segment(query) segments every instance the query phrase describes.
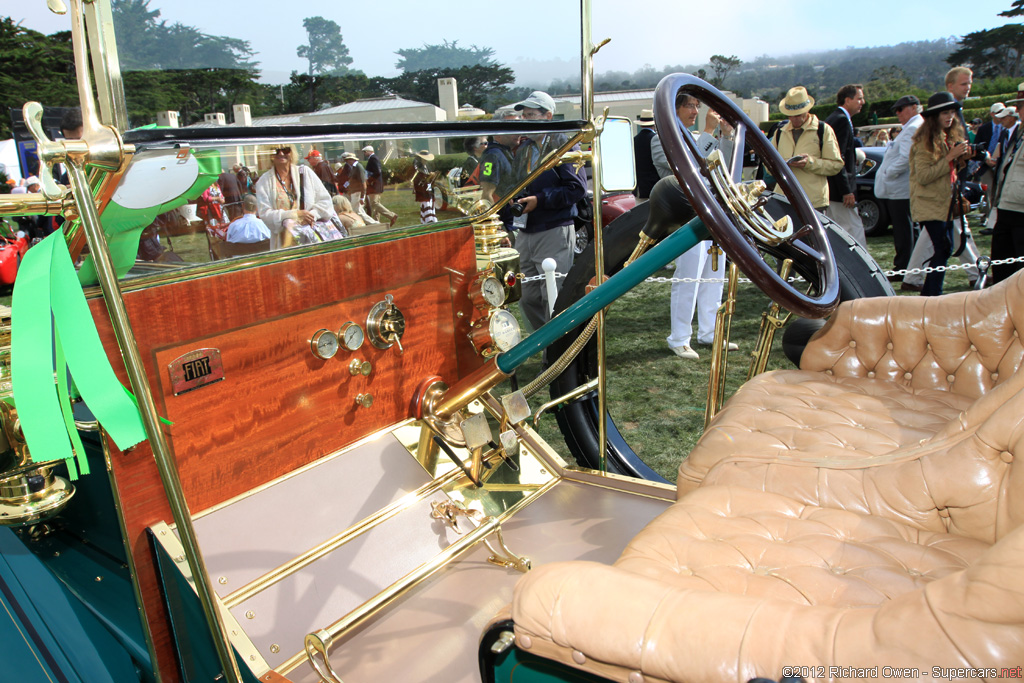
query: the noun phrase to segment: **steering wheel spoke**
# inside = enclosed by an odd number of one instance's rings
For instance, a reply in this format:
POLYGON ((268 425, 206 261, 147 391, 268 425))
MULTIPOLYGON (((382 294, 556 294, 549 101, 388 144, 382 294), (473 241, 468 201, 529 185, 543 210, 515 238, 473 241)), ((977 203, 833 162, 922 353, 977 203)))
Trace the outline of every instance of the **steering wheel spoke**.
MULTIPOLYGON (((839 282, 835 260, 818 216, 784 160, 752 121, 716 88, 692 75, 676 74, 667 76, 659 83, 655 95, 655 118, 666 157, 689 204, 732 260, 771 298, 792 312, 804 317, 819 318, 830 314, 839 303, 839 282), (736 131, 736 142, 728 169, 722 154, 717 149, 705 159, 701 157, 691 133, 680 126, 675 106, 678 91, 691 95, 711 108, 736 131), (748 143, 762 159, 789 199, 797 216, 796 225, 807 226, 794 235, 794 222, 788 215, 774 220, 764 208, 760 196, 764 191, 763 182, 740 183, 743 154, 748 143), (814 261, 819 280, 812 283, 813 296, 796 289, 780 277, 762 258, 761 251, 781 246, 789 247, 814 261)), ((655 221, 655 204, 652 200, 651 221, 655 221)))

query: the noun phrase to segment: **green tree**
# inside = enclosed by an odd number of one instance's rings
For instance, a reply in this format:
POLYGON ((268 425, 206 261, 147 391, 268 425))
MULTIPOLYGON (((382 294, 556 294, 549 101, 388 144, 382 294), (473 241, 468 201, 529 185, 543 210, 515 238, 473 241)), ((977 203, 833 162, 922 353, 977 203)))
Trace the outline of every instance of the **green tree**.
POLYGON ((986 78, 1008 76, 1016 76, 1021 73, 1024 56, 1024 24, 1008 24, 994 29, 978 31, 967 34, 961 39, 959 48, 951 53, 946 61, 951 65, 965 64, 970 66, 978 77, 986 78))
POLYGON ((449 77, 457 79, 460 99, 464 102, 486 109, 504 101, 510 85, 515 82, 515 75, 511 68, 500 66, 487 66, 478 64, 456 68, 430 68, 404 73, 392 79, 388 79, 382 84, 392 93, 409 99, 432 103, 439 106, 439 97, 436 79, 449 77))
POLYGON ((909 78, 903 69, 895 65, 876 68, 871 74, 870 78, 864 87, 870 95, 871 100, 876 101, 894 100, 911 92, 911 86, 909 78))
POLYGON ((128 71, 139 69, 182 69, 221 68, 254 69, 257 63, 250 61, 254 54, 248 41, 234 38, 206 34, 196 28, 179 23, 168 25, 163 21, 158 21, 161 11, 148 9, 150 0, 112 0, 111 9, 116 33, 118 37, 118 50, 122 68, 128 71))
POLYGON ((75 79, 73 53, 70 32, 59 32, 48 36, 15 23, 11 17, 0 17, 0 64, 4 65, 0 73, 0 108, 4 113, 0 118, 0 139, 8 138, 12 135, 9 109, 21 109, 27 101, 37 101, 46 106, 74 106, 79 103, 75 79))
POLYGON ((308 44, 299 46, 296 51, 299 57, 308 60, 309 66, 308 72, 309 80, 309 100, 311 111, 316 109, 316 75, 332 70, 336 73, 344 73, 353 60, 349 55, 348 49, 343 42, 340 26, 335 22, 319 16, 303 19, 303 25, 307 32, 308 44))
POLYGON ((710 81, 712 85, 721 88, 730 71, 742 64, 742 60, 735 56, 713 55, 709 61, 712 69, 716 75, 710 81))
POLYGON ((343 73, 354 60, 349 56, 349 51, 343 40, 340 27, 337 23, 320 16, 314 16, 303 19, 303 25, 307 32, 308 44, 299 46, 296 51, 299 57, 308 60, 309 64, 308 74, 311 76, 331 71, 343 73))
POLYGON ((1011 8, 999 13, 999 16, 1008 17, 1024 16, 1024 0, 1014 0, 1011 5, 1011 8))
POLYGON ((442 44, 425 44, 420 48, 409 48, 397 50, 396 54, 402 57, 396 63, 396 67, 407 73, 415 72, 427 69, 456 69, 464 67, 481 66, 487 67, 500 66, 493 58, 494 52, 492 48, 473 45, 467 48, 458 46, 458 41, 449 42, 445 40, 442 44))

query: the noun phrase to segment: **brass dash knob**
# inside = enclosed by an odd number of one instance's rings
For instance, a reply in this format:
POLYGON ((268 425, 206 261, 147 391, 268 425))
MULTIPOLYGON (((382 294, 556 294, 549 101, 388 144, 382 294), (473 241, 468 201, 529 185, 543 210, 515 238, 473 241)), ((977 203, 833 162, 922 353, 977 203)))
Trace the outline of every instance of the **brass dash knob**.
POLYGON ((354 376, 369 376, 372 371, 372 366, 370 362, 357 359, 355 359, 350 362, 349 367, 350 373, 354 376))

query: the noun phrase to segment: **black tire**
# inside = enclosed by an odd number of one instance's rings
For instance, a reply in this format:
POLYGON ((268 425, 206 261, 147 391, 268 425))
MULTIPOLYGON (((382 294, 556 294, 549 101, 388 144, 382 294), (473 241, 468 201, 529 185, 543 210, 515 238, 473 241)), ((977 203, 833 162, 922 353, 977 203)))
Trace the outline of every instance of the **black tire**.
MULTIPOLYGON (((840 279, 841 300, 875 296, 891 296, 894 292, 883 271, 867 252, 833 222, 822 215, 822 220, 835 256, 840 279)), ((580 465, 596 469, 598 462, 598 403, 595 391, 588 395, 560 409, 556 414, 560 429, 570 450, 580 465)), ((605 261, 609 275, 618 272, 635 247, 639 233, 646 223, 650 207, 645 203, 616 219, 604 232, 605 261)), ((609 415, 607 422, 607 464, 609 472, 658 481, 665 481, 635 454, 615 425, 613 416, 609 415)), ((595 275, 593 244, 579 255, 564 281, 555 305, 555 312, 560 312, 583 296, 586 286, 595 275)), ((550 386, 551 397, 558 397, 596 377, 596 343, 594 339, 550 386)), ((582 331, 582 326, 552 345, 545 356, 550 359, 557 359, 582 331)), ((777 217, 789 212, 789 206, 783 197, 776 195, 767 204, 768 212, 777 217)))
POLYGON ((884 203, 876 198, 872 195, 864 195, 858 200, 857 207, 858 213, 860 214, 866 236, 872 237, 884 234, 890 224, 888 213, 884 203))

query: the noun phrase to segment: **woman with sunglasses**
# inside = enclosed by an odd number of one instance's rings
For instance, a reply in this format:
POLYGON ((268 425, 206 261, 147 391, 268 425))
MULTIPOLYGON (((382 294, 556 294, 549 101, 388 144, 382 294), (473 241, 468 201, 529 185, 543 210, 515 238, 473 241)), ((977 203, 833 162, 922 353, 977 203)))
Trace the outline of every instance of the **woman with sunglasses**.
POLYGON ((271 231, 271 250, 320 241, 313 227, 317 221, 328 221, 334 214, 330 195, 311 168, 293 164, 294 150, 290 145, 275 148, 271 157, 272 167, 258 179, 255 187, 260 217, 271 231))

